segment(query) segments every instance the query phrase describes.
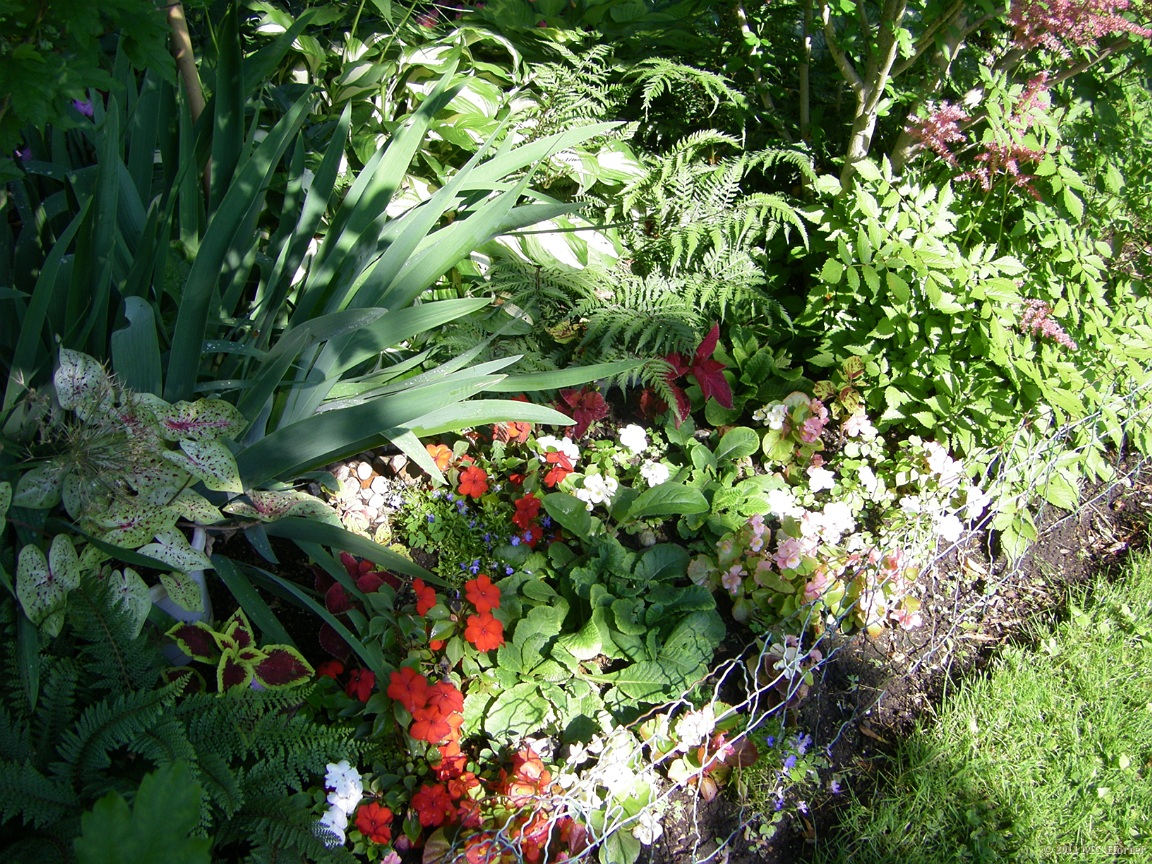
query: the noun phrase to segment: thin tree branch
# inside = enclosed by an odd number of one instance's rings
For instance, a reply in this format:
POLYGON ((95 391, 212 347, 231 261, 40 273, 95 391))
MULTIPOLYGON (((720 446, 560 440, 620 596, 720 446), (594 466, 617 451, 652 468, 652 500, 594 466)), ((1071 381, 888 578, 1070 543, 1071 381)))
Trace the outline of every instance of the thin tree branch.
POLYGON ((826 0, 820 0, 819 9, 823 27, 823 32, 828 49, 839 71, 859 100, 864 90, 864 83, 841 47, 836 37, 834 27, 831 22, 830 11, 826 0))

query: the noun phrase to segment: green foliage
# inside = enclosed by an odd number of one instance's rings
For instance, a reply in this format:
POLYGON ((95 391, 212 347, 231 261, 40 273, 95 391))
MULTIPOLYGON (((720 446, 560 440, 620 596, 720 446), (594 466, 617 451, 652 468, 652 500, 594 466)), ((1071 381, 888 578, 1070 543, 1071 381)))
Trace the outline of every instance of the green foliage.
POLYGON ((205 838, 194 838, 187 836, 198 824, 201 790, 184 762, 177 762, 146 775, 140 784, 132 810, 118 793, 110 792, 96 803, 82 818, 82 834, 75 842, 78 864, 115 864, 127 859, 145 864, 207 864, 212 840, 205 838))
MULTIPOLYGON (((187 678, 164 684, 160 654, 146 634, 134 635, 132 620, 119 608, 107 586, 87 578, 72 592, 69 617, 60 636, 44 648, 37 661, 42 690, 35 706, 29 701, 16 668, 17 609, 6 595, 1 605, 5 668, 0 715, 0 844, 6 860, 20 860, 46 842, 62 850, 58 860, 71 860, 71 841, 82 831, 81 811, 94 805, 104 827, 141 837, 152 818, 139 802, 151 800, 147 768, 187 764, 191 783, 171 781, 183 795, 195 791, 188 826, 170 825, 177 836, 192 829, 216 850, 260 857, 270 852, 306 854, 340 860, 312 835, 311 800, 292 796, 311 785, 333 757, 357 750, 338 726, 318 726, 299 711, 302 693, 242 691, 223 698, 211 695, 181 696, 187 678), (135 793, 137 805, 131 818, 122 797, 135 793)), ((85 841, 78 846, 79 855, 100 855, 95 824, 84 818, 85 841)), ((162 774, 150 783, 166 785, 162 774)))

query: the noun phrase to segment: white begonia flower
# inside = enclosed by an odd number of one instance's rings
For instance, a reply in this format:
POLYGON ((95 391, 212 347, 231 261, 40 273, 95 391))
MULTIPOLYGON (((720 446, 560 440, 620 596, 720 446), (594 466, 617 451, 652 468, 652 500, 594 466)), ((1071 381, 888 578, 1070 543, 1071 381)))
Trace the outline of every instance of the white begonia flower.
POLYGON ((810 466, 806 471, 809 478, 809 488, 811 492, 816 493, 823 490, 830 490, 835 487, 836 480, 835 473, 826 469, 821 466, 810 466))
POLYGON ((870 441, 876 438, 878 431, 865 414, 861 412, 851 416, 844 421, 843 430, 846 436, 851 437, 859 437, 863 440, 870 441))
POLYGON ((783 427, 788 415, 788 406, 783 403, 778 402, 759 409, 753 413, 753 419, 758 422, 764 423, 769 429, 776 431, 780 431, 783 427))
POLYGON ((640 469, 640 475, 648 483, 649 487, 654 487, 667 482, 670 476, 670 471, 668 467, 662 463, 654 462, 646 462, 640 469))
POLYGON ((647 435, 644 428, 635 424, 631 424, 621 429, 619 435, 619 443, 634 454, 640 454, 647 448, 648 444, 647 435))
POLYGON ((773 489, 767 492, 767 503, 771 512, 778 517, 788 516, 799 517, 803 511, 798 505, 791 491, 787 489, 773 489))
POLYGON ((644 845, 651 845, 661 836, 663 831, 661 817, 654 807, 646 807, 637 817, 638 821, 631 833, 638 840, 644 845))
POLYGON ((875 494, 878 484, 878 480, 871 466, 867 465, 861 465, 857 470, 859 480, 864 489, 870 494, 875 494))
POLYGON ((965 494, 964 518, 971 520, 980 518, 992 500, 992 496, 976 486, 969 486, 965 494))
POLYGON ((348 824, 348 814, 338 806, 333 806, 317 821, 316 832, 326 847, 333 848, 344 845, 346 838, 345 832, 348 824))
POLYGON ((948 543, 954 543, 958 541, 963 532, 964 528, 962 521, 954 514, 947 514, 937 518, 935 525, 935 529, 938 535, 948 543))
POLYGON ((674 733, 678 742, 676 750, 687 752, 690 748, 700 746, 710 736, 715 727, 715 716, 713 707, 710 703, 700 710, 686 713, 677 722, 674 733))

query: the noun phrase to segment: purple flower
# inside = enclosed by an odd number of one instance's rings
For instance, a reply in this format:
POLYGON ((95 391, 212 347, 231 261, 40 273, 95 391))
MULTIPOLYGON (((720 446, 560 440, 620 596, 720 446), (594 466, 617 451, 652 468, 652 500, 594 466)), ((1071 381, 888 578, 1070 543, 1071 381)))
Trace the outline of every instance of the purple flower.
POLYGON ((774 747, 776 744, 776 740, 775 736, 769 735, 766 739, 766 745, 769 747, 774 747))
POLYGON ((483 535, 483 539, 485 543, 491 543, 491 536, 490 532, 483 535))
POLYGON ((784 769, 789 771, 796 765, 797 759, 797 755, 789 755, 785 760, 783 764, 784 769))
POLYGON ((828 788, 832 795, 837 795, 841 793, 842 789, 841 785, 838 780, 834 779, 829 782, 828 788))
POLYGON ((82 115, 90 119, 93 118, 94 114, 92 103, 86 100, 78 99, 72 100, 72 105, 75 110, 82 115))
POLYGON ((540 523, 543 528, 547 529, 552 526, 552 521, 550 517, 546 515, 541 517, 540 523))
POLYGON ((506 565, 505 570, 506 575, 512 575, 514 572, 514 568, 511 566, 507 566, 506 565))
POLYGON ((520 537, 517 535, 513 535, 510 539, 510 544, 515 547, 520 545, 521 541, 520 537))
POLYGON ((428 514, 426 518, 428 523, 434 523, 436 519, 435 515, 433 514, 428 514))
POLYGON ((480 568, 480 563, 479 559, 475 559, 472 563, 470 567, 468 568, 473 575, 478 575, 480 568))
POLYGON ((26 144, 14 151, 13 155, 15 160, 19 162, 26 161, 31 158, 31 151, 29 145, 26 144))

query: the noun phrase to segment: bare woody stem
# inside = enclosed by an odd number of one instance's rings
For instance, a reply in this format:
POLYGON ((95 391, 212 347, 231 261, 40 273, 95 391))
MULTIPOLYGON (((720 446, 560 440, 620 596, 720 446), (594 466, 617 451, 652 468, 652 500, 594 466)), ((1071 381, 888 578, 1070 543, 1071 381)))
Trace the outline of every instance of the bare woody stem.
MULTIPOLYGON (((196 65, 196 60, 181 0, 176 0, 167 6, 167 19, 171 32, 171 50, 183 82, 192 122, 194 125, 203 112, 206 104, 196 65)), ((202 179, 206 200, 209 193, 211 169, 210 163, 205 166, 202 179)))

